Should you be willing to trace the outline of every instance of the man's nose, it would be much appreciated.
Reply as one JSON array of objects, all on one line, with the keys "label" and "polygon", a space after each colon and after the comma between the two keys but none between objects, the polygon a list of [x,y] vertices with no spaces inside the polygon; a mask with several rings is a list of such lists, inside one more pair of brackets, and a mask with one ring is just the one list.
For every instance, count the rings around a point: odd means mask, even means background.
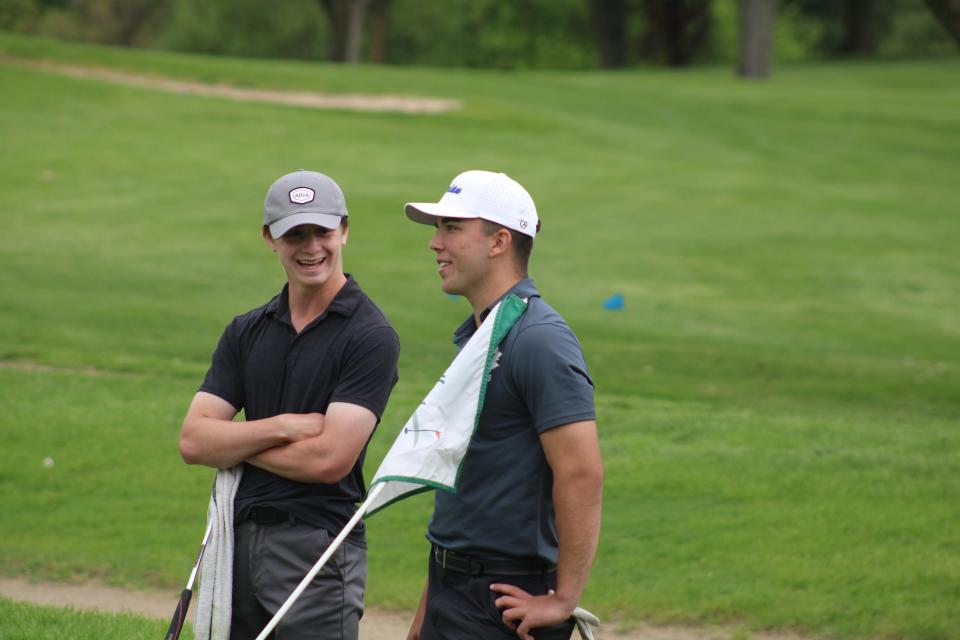
[{"label": "man's nose", "polygon": [[438,252],[442,249],[442,243],[440,237],[440,233],[438,229],[432,237],[429,243],[429,249]]},{"label": "man's nose", "polygon": [[319,250],[322,246],[323,236],[319,234],[311,233],[307,237],[304,243],[306,249],[313,251]]}]

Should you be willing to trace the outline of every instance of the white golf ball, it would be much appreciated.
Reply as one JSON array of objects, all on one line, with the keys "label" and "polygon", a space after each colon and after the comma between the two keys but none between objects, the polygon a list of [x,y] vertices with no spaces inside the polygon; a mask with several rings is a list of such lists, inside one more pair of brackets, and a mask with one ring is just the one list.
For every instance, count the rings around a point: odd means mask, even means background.
[{"label": "white golf ball", "polygon": [[53,458],[49,457],[45,457],[42,462],[43,466],[48,469],[53,468],[55,464]]}]

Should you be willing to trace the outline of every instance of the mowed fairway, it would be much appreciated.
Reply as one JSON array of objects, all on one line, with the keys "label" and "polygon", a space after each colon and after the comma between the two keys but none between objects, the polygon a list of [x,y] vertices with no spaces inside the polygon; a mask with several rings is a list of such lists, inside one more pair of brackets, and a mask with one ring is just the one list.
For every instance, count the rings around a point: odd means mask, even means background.
[{"label": "mowed fairway", "polygon": [[[504,170],[530,189],[544,221],[531,264],[538,286],[580,336],[594,380],[607,477],[602,542],[583,605],[605,617],[631,622],[725,624],[745,631],[772,628],[841,637],[960,638],[960,357],[960,61],[783,67],[767,82],[740,82],[726,69],[608,73],[544,73],[339,67],[109,50],[0,35],[0,53],[269,89],[429,96],[462,99],[463,109],[439,115],[370,114],[241,103],[68,78],[0,61],[0,281],[4,306],[0,318],[0,573],[60,580],[98,579],[112,584],[171,588],[171,603],[190,570],[203,528],[213,470],[183,465],[176,448],[180,421],[227,321],[270,298],[283,283],[280,268],[259,237],[263,194],[273,178],[300,166],[328,172],[343,186],[352,217],[345,265],[391,318],[402,340],[401,378],[366,458],[371,476],[397,431],[452,357],[451,333],[469,308],[440,292],[426,227],[408,222],[400,209],[406,200],[437,199],[452,176],[468,167]],[[414,608],[422,589],[427,551],[423,535],[432,502],[420,495],[370,518],[369,606]],[[618,291],[627,303],[622,311],[605,311],[601,302]]]}]

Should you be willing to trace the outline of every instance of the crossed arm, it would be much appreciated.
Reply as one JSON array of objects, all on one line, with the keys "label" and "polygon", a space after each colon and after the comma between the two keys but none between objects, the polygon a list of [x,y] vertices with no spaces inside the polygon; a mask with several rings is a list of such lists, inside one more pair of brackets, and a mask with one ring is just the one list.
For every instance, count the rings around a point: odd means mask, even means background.
[{"label": "crossed arm", "polygon": [[216,468],[230,467],[244,461],[291,480],[311,483],[334,483],[344,477],[352,468],[375,426],[377,419],[374,413],[364,407],[348,403],[330,403],[326,414],[281,414],[256,421],[233,421],[238,410],[217,395],[199,391],[191,403],[182,426],[179,443],[181,455],[187,464],[201,464]]}]

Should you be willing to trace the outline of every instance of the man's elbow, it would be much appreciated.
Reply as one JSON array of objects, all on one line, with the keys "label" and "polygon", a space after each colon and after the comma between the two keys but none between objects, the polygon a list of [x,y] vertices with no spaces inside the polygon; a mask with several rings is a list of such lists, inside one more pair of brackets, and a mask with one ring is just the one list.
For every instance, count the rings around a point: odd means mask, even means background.
[{"label": "man's elbow", "polygon": [[185,463],[190,465],[203,463],[202,455],[202,451],[200,447],[190,435],[190,431],[189,426],[185,423],[181,431],[178,444],[179,450],[181,457]]},{"label": "man's elbow", "polygon": [[188,440],[181,437],[179,443],[179,452],[184,462],[191,465],[199,463],[198,453]]},{"label": "man's elbow", "polygon": [[341,481],[351,473],[354,465],[353,461],[331,458],[326,459],[318,459],[307,469],[305,469],[305,476],[304,481],[321,484],[335,484]]},{"label": "man's elbow", "polygon": [[317,465],[310,473],[310,481],[321,484],[337,484],[347,476],[351,472],[352,467],[345,468],[341,465],[331,465]]},{"label": "man's elbow", "polygon": [[590,464],[579,464],[571,468],[564,474],[566,481],[569,485],[575,486],[585,493],[594,496],[599,499],[602,494],[605,475],[604,467],[601,461],[598,460]]},{"label": "man's elbow", "polygon": [[605,473],[602,462],[585,470],[583,482],[590,487],[593,492],[596,493],[598,498],[602,495]]}]

